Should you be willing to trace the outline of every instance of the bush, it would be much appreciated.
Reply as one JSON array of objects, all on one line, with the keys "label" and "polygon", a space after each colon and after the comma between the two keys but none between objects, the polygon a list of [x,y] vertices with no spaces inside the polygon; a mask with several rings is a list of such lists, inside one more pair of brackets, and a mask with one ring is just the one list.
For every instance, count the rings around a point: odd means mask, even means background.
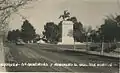
[{"label": "bush", "polygon": [[90,47],[90,51],[94,51],[99,47],[95,46],[94,47]]},{"label": "bush", "polygon": [[114,51],[117,47],[115,44],[113,45],[112,46],[105,49],[104,48],[104,52],[108,52],[107,53]]}]

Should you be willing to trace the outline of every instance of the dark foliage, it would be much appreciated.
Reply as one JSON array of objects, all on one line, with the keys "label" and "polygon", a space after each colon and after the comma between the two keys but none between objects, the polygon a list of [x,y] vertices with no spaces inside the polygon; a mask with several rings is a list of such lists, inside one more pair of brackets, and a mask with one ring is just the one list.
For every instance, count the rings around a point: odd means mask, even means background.
[{"label": "dark foliage", "polygon": [[34,27],[31,25],[32,24],[28,22],[30,21],[26,20],[22,23],[24,24],[21,26],[21,38],[22,38],[24,42],[28,42],[29,41],[30,42],[35,38],[36,34]]},{"label": "dark foliage", "polygon": [[45,26],[44,24],[44,29],[43,33],[44,37],[43,37],[45,41],[45,38],[47,43],[57,44],[57,43],[59,39],[58,37],[60,37],[58,33],[59,33],[59,29],[57,25],[53,22],[48,22],[48,24],[47,22]]},{"label": "dark foliage", "polygon": [[9,30],[7,38],[8,40],[14,42],[18,40],[16,39],[20,38],[20,35],[21,33],[19,29],[14,30],[10,31]]},{"label": "dark foliage", "polygon": [[102,32],[100,34],[104,37],[104,41],[107,42],[114,42],[116,39],[116,41],[120,41],[120,28],[119,23],[120,25],[119,21],[120,22],[119,16],[118,16],[114,19],[111,18],[105,19],[105,23],[102,25],[101,26],[100,30],[101,28],[100,32]]},{"label": "dark foliage", "polygon": [[7,39],[10,41],[15,42],[18,40],[16,39],[21,39],[25,42],[27,43],[28,41],[31,42],[33,40],[35,42],[40,39],[37,37],[39,37],[36,33],[34,27],[30,24],[28,20],[26,20],[22,23],[24,24],[21,26],[21,31],[18,29],[10,31],[8,33]]},{"label": "dark foliage", "polygon": [[73,37],[76,42],[81,42],[85,41],[85,37],[83,33],[83,24],[80,22],[78,22],[76,17],[71,17],[71,21],[73,22]]}]

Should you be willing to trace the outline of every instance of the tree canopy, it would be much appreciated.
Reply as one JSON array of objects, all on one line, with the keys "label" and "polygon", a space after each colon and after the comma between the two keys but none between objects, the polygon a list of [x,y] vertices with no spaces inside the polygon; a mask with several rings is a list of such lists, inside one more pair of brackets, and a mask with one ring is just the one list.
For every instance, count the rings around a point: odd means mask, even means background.
[{"label": "tree canopy", "polygon": [[100,30],[101,28],[100,32],[101,30],[101,35],[103,36],[105,41],[113,42],[115,40],[120,41],[120,37],[119,39],[120,35],[120,25],[119,27],[120,22],[119,24],[120,20],[119,16],[115,17],[116,18],[109,17],[106,19],[105,20],[104,24],[102,24]]},{"label": "tree canopy", "polygon": [[30,24],[28,20],[26,20],[22,23],[24,24],[21,26],[21,38],[25,41],[23,42],[28,42],[29,40],[29,42],[35,38],[36,34],[35,30],[31,23]]},{"label": "tree canopy", "polygon": [[59,31],[58,26],[53,22],[48,22],[48,24],[47,22],[45,26],[44,24],[44,32],[43,30],[44,39],[48,40],[45,42],[50,43],[56,44],[58,41],[59,40],[58,37],[59,33],[58,35]]},{"label": "tree canopy", "polygon": [[76,17],[71,17],[71,19],[70,19],[73,23],[73,37],[76,42],[83,42],[85,38],[84,39],[83,28],[83,24],[80,22],[78,22]]},{"label": "tree canopy", "polygon": [[17,12],[19,9],[20,8],[33,1],[35,0],[0,0],[0,30],[2,31],[6,30],[6,28],[8,25],[10,16],[15,12]]},{"label": "tree canopy", "polygon": [[21,33],[19,29],[17,29],[15,30],[9,31],[8,34],[7,38],[9,41],[16,42],[19,37],[20,39],[20,35]]},{"label": "tree canopy", "polygon": [[108,16],[104,21],[104,24],[101,25],[100,28],[96,29],[98,30],[93,30],[93,28],[91,33],[90,31],[90,35],[89,38],[92,39],[92,42],[99,42],[104,40],[104,42],[109,42],[120,41],[120,37],[119,39],[120,35],[120,15],[115,16],[117,17],[112,16]]}]

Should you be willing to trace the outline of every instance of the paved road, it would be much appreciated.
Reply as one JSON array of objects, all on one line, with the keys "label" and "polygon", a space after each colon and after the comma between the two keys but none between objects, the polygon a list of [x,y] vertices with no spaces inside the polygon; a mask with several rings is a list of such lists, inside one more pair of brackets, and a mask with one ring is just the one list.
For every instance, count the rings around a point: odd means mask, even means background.
[{"label": "paved road", "polygon": [[[118,59],[104,58],[98,56],[88,55],[83,53],[70,51],[66,51],[60,50],[60,48],[56,46],[44,45],[41,44],[37,45],[32,45],[32,44],[21,46],[22,45],[8,44],[9,49],[10,47],[10,52],[13,58],[14,62],[11,62],[6,59],[6,63],[10,63],[13,64],[13,63],[17,64],[17,66],[7,67],[7,71],[24,72],[94,72],[99,73],[97,72],[110,73],[118,73],[118,68],[117,63],[118,65]],[[98,64],[102,66],[95,66]],[[34,66],[31,66],[32,65]]]}]

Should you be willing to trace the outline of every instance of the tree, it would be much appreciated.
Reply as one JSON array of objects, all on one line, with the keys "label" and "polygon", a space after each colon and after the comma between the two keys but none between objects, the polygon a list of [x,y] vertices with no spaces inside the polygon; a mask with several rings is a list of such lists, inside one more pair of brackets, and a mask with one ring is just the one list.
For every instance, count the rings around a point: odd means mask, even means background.
[{"label": "tree", "polygon": [[11,41],[12,41],[11,35],[12,31],[9,31],[7,37],[8,40]]},{"label": "tree", "polygon": [[6,30],[7,25],[8,26],[10,15],[11,17],[12,13],[17,12],[19,9],[20,8],[26,5],[26,4],[32,2],[30,1],[35,1],[33,0],[0,0],[0,30],[2,31]]},{"label": "tree", "polygon": [[105,19],[105,21],[103,25],[102,24],[100,30],[101,28],[101,35],[105,38],[103,39],[107,42],[113,42],[116,38],[116,40],[120,41],[119,36],[120,38],[120,34],[119,31],[120,33],[120,28],[118,24],[119,20],[120,19],[116,19],[119,17],[114,18],[112,17],[107,17],[109,18]]},{"label": "tree", "polygon": [[40,40],[41,40],[40,35],[38,34],[36,34],[34,39],[33,40],[34,44],[35,43]]},{"label": "tree", "polygon": [[62,21],[60,21],[60,23],[58,25],[58,37],[57,38],[59,42],[62,42]]},{"label": "tree", "polygon": [[83,30],[86,43],[87,42],[91,42],[92,40],[91,36],[90,36],[93,29],[92,30],[92,26],[87,26],[89,27],[84,27]]},{"label": "tree", "polygon": [[16,29],[14,33],[15,37],[15,40],[16,42],[19,37],[20,39],[21,31],[19,29]]},{"label": "tree", "polygon": [[73,23],[73,37],[76,42],[83,42],[85,38],[84,39],[83,30],[83,24],[80,22],[78,22],[76,17],[71,17],[71,19],[70,19]]},{"label": "tree", "polygon": [[30,42],[35,38],[36,34],[34,27],[31,25],[32,24],[28,22],[30,21],[26,20],[22,23],[24,24],[21,26],[21,38],[22,38],[24,42]]},{"label": "tree", "polygon": [[16,42],[19,37],[20,39],[20,35],[21,33],[19,29],[17,29],[15,30],[9,31],[8,34],[7,38],[9,41]]},{"label": "tree", "polygon": [[114,19],[119,23],[120,21],[120,15],[117,15],[118,16]]},{"label": "tree", "polygon": [[42,38],[46,39],[47,44],[48,43],[57,44],[57,43],[59,39],[58,36],[59,38],[58,32],[59,34],[58,27],[54,22],[48,22],[48,24],[47,22],[45,26],[44,24],[44,29],[43,33],[44,37]]},{"label": "tree", "polygon": [[93,30],[90,32],[89,39],[90,42],[96,42],[94,43],[99,42],[100,42],[100,35],[99,31]]}]

